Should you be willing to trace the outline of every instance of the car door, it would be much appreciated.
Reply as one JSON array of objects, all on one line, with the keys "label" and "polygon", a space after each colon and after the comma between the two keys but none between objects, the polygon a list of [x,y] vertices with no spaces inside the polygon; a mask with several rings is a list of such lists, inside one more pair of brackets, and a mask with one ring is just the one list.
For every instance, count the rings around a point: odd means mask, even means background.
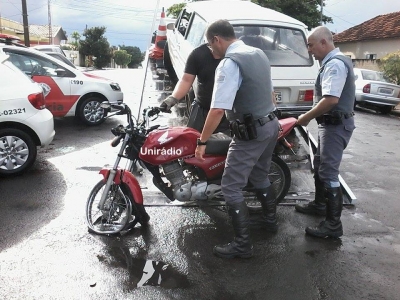
[{"label": "car door", "polygon": [[175,24],[175,29],[167,33],[167,37],[170,56],[171,61],[177,74],[178,78],[182,78],[184,67],[186,62],[185,57],[182,56],[181,47],[183,45],[189,24],[191,13],[184,9],[183,9],[180,14]]},{"label": "car door", "polygon": [[[36,55],[33,53],[23,51],[19,51],[16,49],[4,49],[5,52],[10,55],[10,60],[28,76],[34,81],[45,87],[49,92],[46,97],[46,106],[52,113],[54,117],[64,117],[70,110],[76,100],[75,97],[71,97],[71,78],[75,77],[75,75],[58,64],[49,59]],[[61,76],[60,70],[64,70]]]}]

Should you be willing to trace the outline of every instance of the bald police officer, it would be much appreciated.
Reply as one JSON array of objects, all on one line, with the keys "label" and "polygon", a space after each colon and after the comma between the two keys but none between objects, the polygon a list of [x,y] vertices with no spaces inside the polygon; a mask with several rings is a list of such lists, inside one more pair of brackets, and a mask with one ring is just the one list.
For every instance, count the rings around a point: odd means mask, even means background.
[{"label": "bald police officer", "polygon": [[216,71],[211,107],[198,143],[195,154],[198,159],[202,160],[207,146],[207,141],[219,123],[225,112],[234,135],[228,152],[221,184],[221,188],[231,217],[235,235],[234,241],[228,244],[215,246],[213,251],[216,256],[227,258],[239,257],[246,258],[253,256],[253,248],[250,239],[248,209],[243,197],[242,190],[249,181],[257,189],[257,197],[261,202],[263,210],[263,226],[266,230],[273,231],[277,230],[276,215],[276,202],[268,177],[268,172],[279,129],[279,123],[273,112],[275,108],[272,97],[271,70],[268,58],[260,49],[251,47],[236,39],[233,28],[227,20],[218,20],[208,26],[206,33],[207,41],[213,52],[224,58],[219,64]]},{"label": "bald police officer", "polygon": [[339,180],[339,168],[344,150],[347,146],[355,128],[354,120],[355,78],[351,59],[343,54],[334,46],[332,34],[328,28],[321,26],[312,31],[308,39],[308,50],[320,63],[321,67],[315,85],[315,104],[312,109],[298,118],[298,125],[306,126],[314,117],[318,124],[318,142],[317,151],[314,157],[315,181],[315,200],[306,205],[295,205],[296,212],[326,216],[325,220],[316,227],[306,227],[306,234],[322,238],[329,237],[337,238],[343,235],[341,217],[343,198]]}]

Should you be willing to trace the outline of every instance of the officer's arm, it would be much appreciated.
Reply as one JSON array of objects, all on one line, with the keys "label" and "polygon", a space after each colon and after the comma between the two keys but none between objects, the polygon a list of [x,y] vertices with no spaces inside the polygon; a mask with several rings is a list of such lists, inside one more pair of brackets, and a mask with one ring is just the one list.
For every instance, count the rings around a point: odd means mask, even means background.
[{"label": "officer's arm", "polygon": [[201,134],[200,140],[204,142],[207,141],[212,134],[221,122],[223,116],[224,116],[225,111],[224,109],[216,108],[211,108],[207,116],[204,127]]},{"label": "officer's arm", "polygon": [[296,122],[300,125],[307,126],[308,124],[311,120],[328,112],[338,103],[339,99],[340,98],[332,96],[326,95],[311,109],[311,110],[304,114],[300,116],[299,115],[298,122]]}]

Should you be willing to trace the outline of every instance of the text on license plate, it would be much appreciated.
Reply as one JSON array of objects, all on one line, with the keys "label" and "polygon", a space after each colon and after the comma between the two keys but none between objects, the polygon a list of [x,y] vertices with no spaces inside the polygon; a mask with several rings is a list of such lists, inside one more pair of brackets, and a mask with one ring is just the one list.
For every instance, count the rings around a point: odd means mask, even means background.
[{"label": "text on license plate", "polygon": [[380,93],[385,94],[392,94],[392,89],[384,88],[380,88],[379,91]]},{"label": "text on license plate", "polygon": [[275,97],[276,104],[277,103],[281,103],[282,101],[282,95],[280,91],[274,91]]}]

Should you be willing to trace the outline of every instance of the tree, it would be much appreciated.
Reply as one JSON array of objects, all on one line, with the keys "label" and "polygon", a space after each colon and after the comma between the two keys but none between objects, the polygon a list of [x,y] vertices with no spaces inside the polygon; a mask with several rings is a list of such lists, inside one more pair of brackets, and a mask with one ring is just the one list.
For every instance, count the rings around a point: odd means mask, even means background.
[{"label": "tree", "polygon": [[121,46],[122,45],[119,46],[120,50],[124,50],[129,54],[131,55],[131,60],[129,64],[128,63],[128,68],[137,68],[141,63],[144,59],[145,55],[140,50],[140,48],[133,46]]},{"label": "tree", "polygon": [[182,9],[185,7],[186,3],[181,3],[177,4],[174,4],[166,10],[166,14],[169,16],[172,16],[173,18],[177,18],[179,15]]},{"label": "tree", "polygon": [[[320,0],[299,1],[297,0],[253,0],[251,1],[263,7],[269,8],[277,11],[294,18],[302,22],[307,25],[310,29],[316,27],[320,25],[321,18],[320,9]],[[184,2],[179,4],[175,4],[167,9],[167,15],[170,15],[176,18],[178,17],[180,12],[186,4]],[[333,22],[332,18],[322,14],[322,22],[324,24]]]},{"label": "tree", "polygon": [[132,55],[128,54],[126,50],[118,50],[114,52],[114,59],[116,64],[119,65],[123,67],[127,66],[131,61]]},{"label": "tree", "polygon": [[75,49],[73,50],[77,50],[79,45],[78,41],[80,40],[81,35],[76,31],[74,31],[71,35],[71,36],[74,40],[75,41],[71,43],[74,47]]},{"label": "tree", "polygon": [[101,69],[109,64],[111,60],[112,55],[110,49],[110,45],[105,37],[103,36],[106,30],[106,27],[94,27],[85,30],[83,34],[86,40],[80,40],[79,48],[81,53],[89,58],[89,64],[93,63],[95,67]]},{"label": "tree", "polygon": [[[302,22],[307,25],[310,29],[316,27],[320,25],[321,18],[320,9],[320,1],[318,0],[303,1],[293,0],[253,0],[251,1],[261,6],[275,10],[294,18]],[[333,22],[332,18],[322,14],[322,22],[324,24]]]},{"label": "tree", "polygon": [[398,85],[400,85],[400,51],[392,53],[391,53],[384,57],[379,61],[379,66],[382,71],[387,78]]}]

